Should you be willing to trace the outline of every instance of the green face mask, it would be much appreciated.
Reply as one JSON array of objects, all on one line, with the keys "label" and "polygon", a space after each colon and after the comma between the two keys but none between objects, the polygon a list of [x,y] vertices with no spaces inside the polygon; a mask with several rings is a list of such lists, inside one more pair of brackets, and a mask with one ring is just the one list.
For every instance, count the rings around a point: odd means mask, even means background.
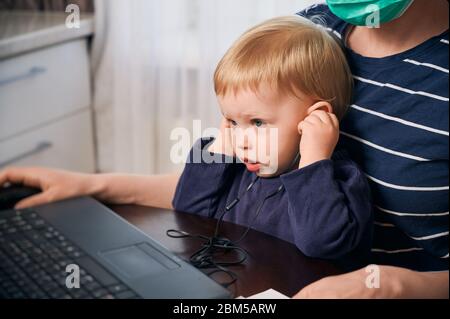
[{"label": "green face mask", "polygon": [[336,16],[349,23],[358,26],[379,27],[379,25],[393,20],[401,16],[406,11],[413,1],[414,0],[326,0],[329,8]]}]

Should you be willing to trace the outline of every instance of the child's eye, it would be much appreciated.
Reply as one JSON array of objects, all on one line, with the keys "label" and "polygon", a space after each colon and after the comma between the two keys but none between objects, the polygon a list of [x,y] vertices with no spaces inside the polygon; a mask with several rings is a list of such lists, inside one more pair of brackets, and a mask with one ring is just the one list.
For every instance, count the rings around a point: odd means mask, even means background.
[{"label": "child's eye", "polygon": [[229,120],[230,124],[233,126],[237,126],[237,122],[233,120]]},{"label": "child's eye", "polygon": [[257,127],[259,127],[263,125],[264,123],[262,120],[256,119],[254,121],[253,119],[253,124]]}]

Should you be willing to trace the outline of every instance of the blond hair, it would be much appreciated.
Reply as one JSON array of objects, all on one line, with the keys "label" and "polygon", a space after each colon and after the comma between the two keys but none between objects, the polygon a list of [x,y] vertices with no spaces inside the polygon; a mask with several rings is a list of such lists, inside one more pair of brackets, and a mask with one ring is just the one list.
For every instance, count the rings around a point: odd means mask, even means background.
[{"label": "blond hair", "polygon": [[290,94],[298,98],[300,92],[318,101],[328,101],[333,107],[334,112],[339,119],[343,116],[351,100],[352,88],[352,76],[343,51],[340,45],[325,28],[299,16],[285,16],[268,20],[250,29],[239,38],[227,52],[218,64],[214,76],[215,93],[219,96],[224,96],[231,91],[235,93],[242,89],[250,89],[257,92],[261,83],[267,84],[281,94]]}]

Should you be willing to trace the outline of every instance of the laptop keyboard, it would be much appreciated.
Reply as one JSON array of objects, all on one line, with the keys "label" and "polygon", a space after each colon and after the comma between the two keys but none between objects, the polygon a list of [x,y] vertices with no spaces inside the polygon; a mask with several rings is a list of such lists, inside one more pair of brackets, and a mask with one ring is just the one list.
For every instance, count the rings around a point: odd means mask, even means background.
[{"label": "laptop keyboard", "polygon": [[[20,299],[24,298],[37,299],[89,299],[93,298],[110,299],[133,299],[138,297],[135,293],[69,240],[32,210],[26,209],[25,210],[9,211],[0,212],[0,298]],[[79,266],[80,272],[80,288],[66,288],[66,278],[71,274],[65,271],[68,264],[75,264]]]}]

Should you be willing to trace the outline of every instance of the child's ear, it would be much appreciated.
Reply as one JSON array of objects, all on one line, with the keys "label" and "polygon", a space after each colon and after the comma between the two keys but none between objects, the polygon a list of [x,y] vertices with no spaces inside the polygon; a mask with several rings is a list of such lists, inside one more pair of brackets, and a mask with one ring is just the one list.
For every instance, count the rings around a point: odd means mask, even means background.
[{"label": "child's ear", "polygon": [[321,101],[317,102],[308,108],[307,113],[309,115],[313,112],[317,110],[322,110],[329,113],[333,113],[333,108],[331,104],[329,102],[325,101]]}]

